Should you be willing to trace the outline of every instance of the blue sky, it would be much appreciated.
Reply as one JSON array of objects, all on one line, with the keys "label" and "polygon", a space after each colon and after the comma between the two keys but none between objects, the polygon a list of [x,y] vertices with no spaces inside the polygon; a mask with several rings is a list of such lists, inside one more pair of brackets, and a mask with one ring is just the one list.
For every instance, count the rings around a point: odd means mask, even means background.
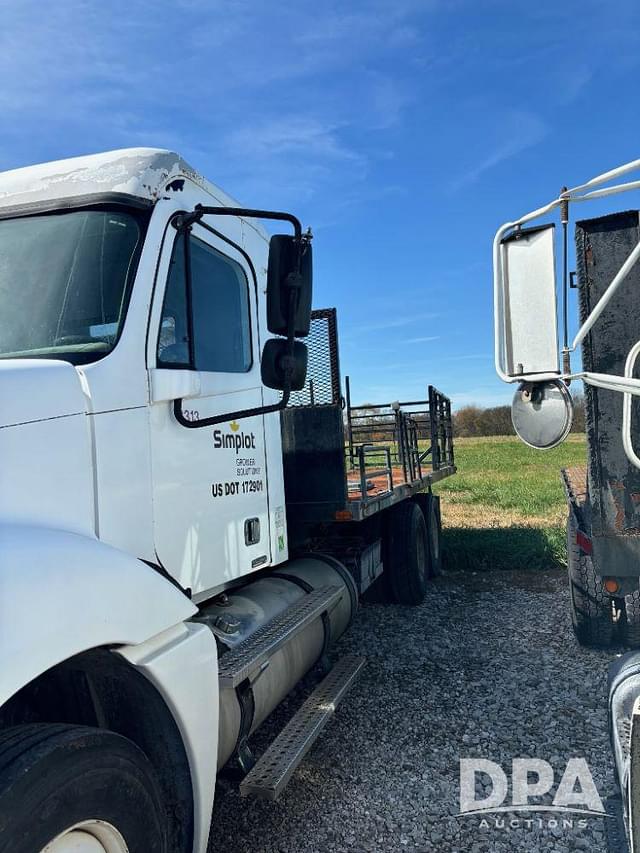
[{"label": "blue sky", "polygon": [[456,405],[507,402],[512,392],[494,377],[492,359],[491,240],[497,225],[550,199],[559,190],[640,155],[640,119],[637,90],[640,61],[640,4],[635,0],[546,2],[439,0],[354,0],[350,3],[322,2],[148,0],[60,0],[56,5],[22,0],[2,0],[0,43],[0,169],[113,148],[144,145],[175,148],[209,178],[249,205],[294,210],[315,232],[315,305],[339,307],[343,373],[351,373],[355,401],[380,402],[422,395],[430,381],[452,396]]}]

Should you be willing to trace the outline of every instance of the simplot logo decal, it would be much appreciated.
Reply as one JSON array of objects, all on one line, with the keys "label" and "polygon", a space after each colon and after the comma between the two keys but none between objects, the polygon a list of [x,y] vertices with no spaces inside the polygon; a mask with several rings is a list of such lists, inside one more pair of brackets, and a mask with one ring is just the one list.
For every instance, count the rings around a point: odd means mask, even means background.
[{"label": "simplot logo decal", "polygon": [[256,449],[256,443],[255,432],[246,433],[240,430],[240,426],[235,420],[229,424],[231,432],[230,434],[219,429],[213,430],[213,438],[214,448],[219,449],[233,449],[236,453],[240,450],[252,449]]},{"label": "simplot logo decal", "polygon": [[265,492],[265,484],[262,478],[262,469],[260,460],[255,452],[250,452],[256,450],[256,436],[254,432],[246,432],[242,431],[239,423],[234,420],[228,424],[229,430],[217,429],[212,432],[214,449],[226,449],[232,452],[223,456],[220,460],[221,474],[229,478],[211,484],[211,494],[213,498],[224,498]]}]

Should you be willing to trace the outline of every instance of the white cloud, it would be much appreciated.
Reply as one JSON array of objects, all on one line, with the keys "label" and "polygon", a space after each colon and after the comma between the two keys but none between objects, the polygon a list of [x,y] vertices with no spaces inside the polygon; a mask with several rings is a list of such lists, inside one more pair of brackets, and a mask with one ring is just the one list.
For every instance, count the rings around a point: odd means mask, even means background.
[{"label": "white cloud", "polygon": [[[237,0],[225,4],[188,0],[139,0],[135,5],[118,0],[103,4],[72,0],[49,7],[45,16],[38,0],[6,0],[0,34],[0,106],[4,120],[3,157],[0,168],[130,145],[152,145],[175,148],[238,197],[280,206],[325,198],[320,219],[331,224],[344,219],[355,205],[363,206],[374,194],[384,197],[386,185],[368,182],[377,161],[393,156],[382,134],[401,123],[411,100],[410,56],[421,38],[421,26],[431,4],[414,0],[372,0],[347,7],[333,0],[319,6],[311,0],[301,0],[294,15],[285,3],[262,4],[252,0]],[[179,25],[167,26],[168,16],[179,16]]]},{"label": "white cloud", "polygon": [[584,64],[582,64],[564,69],[556,75],[557,88],[556,89],[558,101],[562,104],[568,104],[579,97],[592,80],[594,73],[593,69]]},{"label": "white cloud", "polygon": [[269,157],[276,151],[288,157],[292,154],[301,154],[307,157],[316,157],[357,162],[362,160],[361,156],[343,144],[339,137],[340,125],[325,123],[310,115],[284,115],[262,120],[264,121],[232,130],[226,139],[226,143],[243,155],[262,158]]},{"label": "white cloud", "polygon": [[391,316],[389,319],[376,321],[372,323],[356,327],[353,331],[361,332],[380,331],[400,328],[424,321],[435,319],[438,315],[434,313],[422,313],[418,314],[395,316]]},{"label": "white cloud", "polygon": [[464,360],[493,360],[493,354],[486,353],[479,353],[456,355],[451,355],[447,356],[447,360],[457,360],[455,361]]},{"label": "white cloud", "polygon": [[453,190],[460,190],[476,182],[483,174],[525,150],[539,143],[547,136],[549,129],[545,122],[537,115],[527,111],[513,110],[506,115],[498,125],[500,140],[481,160],[458,176],[451,185]]}]

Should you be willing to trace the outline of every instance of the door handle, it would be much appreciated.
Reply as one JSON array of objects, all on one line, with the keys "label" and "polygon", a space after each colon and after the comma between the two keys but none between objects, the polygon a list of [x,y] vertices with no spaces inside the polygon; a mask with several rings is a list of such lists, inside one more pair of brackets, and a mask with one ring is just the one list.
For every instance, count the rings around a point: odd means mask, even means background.
[{"label": "door handle", "polygon": [[244,536],[246,545],[252,545],[257,544],[260,540],[260,521],[258,517],[245,520],[244,525]]}]

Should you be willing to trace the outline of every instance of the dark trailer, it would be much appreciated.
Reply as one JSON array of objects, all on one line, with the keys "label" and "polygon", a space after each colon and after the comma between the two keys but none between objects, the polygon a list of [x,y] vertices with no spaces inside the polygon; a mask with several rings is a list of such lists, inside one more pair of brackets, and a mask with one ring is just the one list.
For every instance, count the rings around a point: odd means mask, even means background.
[{"label": "dark trailer", "polygon": [[293,393],[288,408],[281,413],[285,489],[290,546],[295,553],[323,553],[336,557],[350,568],[362,594],[385,572],[387,579],[380,584],[399,603],[417,603],[423,599],[428,577],[437,573],[441,563],[441,527],[439,499],[432,491],[432,484],[455,473],[450,400],[430,385],[425,400],[361,405],[352,405],[350,380],[346,376],[344,396],[340,374],[336,310],[323,309],[312,312],[307,382],[303,390]]},{"label": "dark trailer", "polygon": [[[617,640],[636,647],[640,644],[640,471],[625,454],[623,438],[623,394],[585,383],[585,411],[588,454],[585,467],[566,469],[563,474],[569,506],[568,553],[572,616],[578,639],[587,644],[606,647]],[[639,211],[627,211],[576,223],[576,247],[580,313],[580,321],[584,322],[638,242],[640,223]],[[628,354],[640,337],[638,318],[640,314],[640,267],[636,264],[629,273],[625,284],[612,298],[605,313],[586,336],[582,346],[583,367],[586,371],[623,376]],[[631,403],[631,436],[636,439],[640,433],[640,398],[633,397]]]}]

